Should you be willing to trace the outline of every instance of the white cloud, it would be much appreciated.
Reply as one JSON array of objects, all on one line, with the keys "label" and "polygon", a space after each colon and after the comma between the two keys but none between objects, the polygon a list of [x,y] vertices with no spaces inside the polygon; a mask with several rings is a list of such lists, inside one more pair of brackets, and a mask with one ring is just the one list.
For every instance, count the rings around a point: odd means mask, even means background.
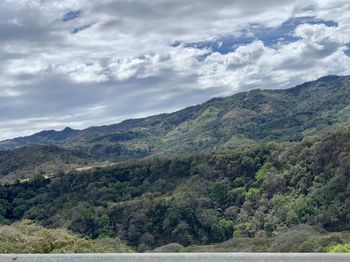
[{"label": "white cloud", "polygon": [[200,71],[202,85],[211,86],[226,86],[227,90],[226,94],[232,93],[232,89],[239,91],[254,88],[283,88],[306,81],[312,80],[327,74],[350,74],[350,58],[343,53],[344,46],[350,39],[348,35],[344,35],[337,27],[328,27],[324,25],[317,25],[304,24],[297,27],[295,31],[295,36],[301,38],[294,42],[278,46],[274,48],[266,47],[262,41],[255,41],[252,43],[238,48],[234,51],[227,54],[212,53],[204,62],[204,65]]},{"label": "white cloud", "polygon": [[60,64],[56,66],[53,69],[54,71],[71,78],[73,80],[77,82],[80,82],[85,83],[83,82],[94,83],[103,82],[108,80],[108,77],[104,69],[99,63],[100,62],[96,61],[90,64],[91,63],[87,63],[76,61],[72,61],[74,62],[68,62],[64,64]]},{"label": "white cloud", "polygon": [[[350,40],[350,4],[344,0],[293,1],[282,1],[196,0],[192,1],[182,0],[127,0],[76,1],[64,0],[29,0],[17,1],[7,0],[0,3],[0,108],[0,129],[10,137],[50,127],[60,128],[70,124],[80,128],[95,124],[110,123],[129,117],[172,110],[205,101],[213,96],[227,95],[253,88],[284,88],[328,74],[349,74],[349,57],[345,55],[346,45]],[[317,19],[337,21],[338,26],[329,27],[324,24],[300,24],[289,34],[296,39],[292,41],[284,41],[272,46],[260,39],[254,39],[249,43],[243,43],[223,54],[209,48],[190,47],[185,43],[218,41],[218,48],[223,48],[225,38],[255,37],[251,28],[277,28],[290,19],[304,16],[313,16]],[[66,22],[61,21],[66,12],[80,10],[80,17]],[[73,30],[90,25],[92,26],[73,35]],[[8,120],[24,124],[21,128]],[[80,115],[82,111],[90,114]]]}]

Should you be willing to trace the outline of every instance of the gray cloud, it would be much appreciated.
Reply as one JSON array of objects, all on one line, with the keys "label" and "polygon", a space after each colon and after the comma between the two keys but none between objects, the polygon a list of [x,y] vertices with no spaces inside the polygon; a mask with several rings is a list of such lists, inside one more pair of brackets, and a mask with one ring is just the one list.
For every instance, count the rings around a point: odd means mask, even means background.
[{"label": "gray cloud", "polygon": [[[343,53],[350,40],[350,8],[347,1],[312,1],[306,5],[301,1],[265,1],[157,0],[153,1],[139,0],[106,0],[96,1],[80,0],[76,1],[62,0],[30,0],[16,2],[5,0],[0,5],[0,139],[22,135],[45,129],[69,126],[79,128],[116,122],[124,119],[171,111],[202,102],[214,96],[228,95],[254,88],[285,88],[327,74],[350,74],[350,59]],[[331,20],[339,24],[332,27],[321,24],[301,24],[289,33],[294,37],[292,42],[282,41],[275,46],[266,46],[254,33],[261,28],[278,28],[288,19],[306,16],[321,20]],[[212,41],[228,38],[237,38],[236,44],[242,36],[252,38],[251,42],[242,41],[241,45],[224,54],[208,48],[191,46],[185,43]]]}]

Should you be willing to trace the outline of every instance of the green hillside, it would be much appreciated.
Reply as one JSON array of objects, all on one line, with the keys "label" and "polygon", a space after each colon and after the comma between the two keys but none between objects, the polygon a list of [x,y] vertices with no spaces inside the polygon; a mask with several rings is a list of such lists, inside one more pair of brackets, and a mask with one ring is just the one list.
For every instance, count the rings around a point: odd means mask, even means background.
[{"label": "green hillside", "polygon": [[[264,143],[257,145],[246,145],[234,151],[195,154],[187,156],[164,158],[157,158],[121,163],[111,167],[94,169],[83,172],[74,172],[47,179],[38,176],[29,182],[4,186],[0,188],[2,222],[7,223],[25,218],[40,222],[44,226],[63,227],[94,239],[107,236],[120,238],[140,251],[148,250],[169,243],[176,242],[185,246],[218,243],[232,238],[267,239],[275,237],[294,228],[298,225],[309,225],[322,235],[327,235],[331,232],[345,232],[350,230],[349,174],[350,166],[350,125],[344,125],[321,136],[306,137],[302,142]],[[349,238],[336,236],[328,245],[341,244]]]},{"label": "green hillside", "polygon": [[350,77],[329,76],[286,90],[254,90],[224,98],[215,98],[203,104],[187,108],[174,113],[158,115],[140,119],[128,120],[114,125],[89,128],[81,131],[67,128],[62,131],[44,131],[31,136],[0,142],[0,148],[4,150],[35,144],[52,144],[76,149],[80,148],[97,158],[107,158],[128,159],[160,154],[190,153],[203,151],[235,148],[238,145],[253,141],[281,141],[300,140],[306,134],[322,130],[337,122],[348,118],[350,101]]},{"label": "green hillside", "polygon": [[0,183],[12,182],[16,180],[21,180],[31,178],[38,174],[49,176],[55,175],[59,172],[64,172],[74,168],[84,166],[90,163],[94,163],[93,159],[86,153],[76,150],[69,150],[52,146],[47,146],[34,145],[26,147],[20,148],[8,151],[0,151]]},{"label": "green hillside", "polygon": [[[286,90],[254,90],[224,98],[215,98],[203,104],[186,108],[175,113],[158,115],[140,119],[127,120],[118,124],[108,126],[94,127],[83,130],[74,130],[66,127],[63,131],[44,131],[33,135],[0,142],[0,163],[1,181],[12,181],[16,179],[24,179],[41,170],[47,175],[63,170],[69,170],[84,163],[112,161],[121,161],[156,156],[175,156],[183,153],[187,154],[205,152],[234,150],[243,145],[272,141],[276,142],[291,141],[300,141],[306,136],[323,133],[348,120],[350,116],[350,77],[329,76]],[[56,147],[44,147],[51,144]]]},{"label": "green hillside", "polygon": [[[255,90],[224,98],[215,98],[203,104],[173,113],[126,121],[111,126],[93,127],[83,130],[44,131],[32,136],[0,142],[0,171],[1,175],[0,198],[0,223],[18,231],[22,224],[12,224],[28,219],[43,227],[74,233],[87,238],[82,245],[97,246],[95,250],[105,247],[109,250],[110,244],[120,239],[133,249],[141,251],[174,249],[186,252],[221,251],[335,252],[348,249],[350,238],[350,77],[329,76],[286,90]],[[11,237],[2,240],[7,250],[11,245]]]}]

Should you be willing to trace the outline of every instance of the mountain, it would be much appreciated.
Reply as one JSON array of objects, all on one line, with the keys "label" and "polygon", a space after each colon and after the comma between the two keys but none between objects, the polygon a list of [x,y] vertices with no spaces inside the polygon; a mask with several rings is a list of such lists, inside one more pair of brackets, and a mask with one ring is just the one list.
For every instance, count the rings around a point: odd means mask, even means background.
[{"label": "mountain", "polygon": [[215,98],[203,104],[186,108],[175,113],[158,115],[140,119],[127,120],[117,124],[107,126],[93,127],[82,130],[75,130],[67,128],[62,131],[45,131],[26,137],[17,138],[0,142],[0,149],[8,150],[35,144],[44,145],[54,145],[68,149],[77,149],[85,151],[97,159],[115,159],[122,160],[156,155],[200,152],[205,151],[233,149],[242,144],[249,142],[280,141],[299,141],[306,135],[325,130],[333,125],[346,119],[350,116],[350,76],[327,76],[314,81],[305,83],[287,90],[254,90],[223,98]]},{"label": "mountain", "polygon": [[186,108],[170,114],[164,114],[138,119],[127,120],[117,124],[107,126],[93,127],[82,130],[76,130],[69,128],[59,131],[52,130],[40,132],[31,136],[17,138],[0,142],[0,173],[2,182],[33,177],[38,172],[42,171],[46,174],[56,173],[61,170],[68,170],[90,163],[136,159],[160,155],[172,156],[185,153],[186,154],[201,152],[231,150],[247,143],[258,143],[270,141],[300,141],[306,136],[323,132],[349,119],[350,115],[350,76],[328,76],[285,90],[254,90],[224,98],[215,98],[203,104]]},{"label": "mountain", "polygon": [[29,146],[34,144],[39,145],[51,145],[56,144],[67,139],[77,133],[78,131],[68,127],[61,131],[50,130],[37,133],[31,136],[25,137],[21,137],[13,139],[11,139],[0,142],[0,150],[7,150]]},{"label": "mountain", "polygon": [[324,252],[330,250],[342,250],[350,240],[350,76],[328,76],[285,90],[254,90],[224,98],[215,98],[203,104],[187,108],[174,113],[129,120],[113,125],[77,130],[67,128],[62,131],[44,131],[28,137],[17,138],[1,142],[0,169],[3,178],[11,182],[0,185],[0,224],[11,224],[28,219],[44,227],[64,229],[94,240],[89,244],[99,246],[101,241],[106,238],[125,243],[140,252],[176,248],[185,251],[219,250],[226,251],[265,251]]}]

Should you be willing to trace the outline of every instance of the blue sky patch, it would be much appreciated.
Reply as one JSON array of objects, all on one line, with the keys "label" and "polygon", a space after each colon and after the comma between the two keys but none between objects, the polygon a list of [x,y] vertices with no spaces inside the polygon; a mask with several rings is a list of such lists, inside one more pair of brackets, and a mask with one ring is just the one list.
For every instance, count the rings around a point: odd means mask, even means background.
[{"label": "blue sky patch", "polygon": [[74,28],[71,32],[73,34],[75,34],[87,29],[91,27],[92,24],[87,24],[89,25],[85,25],[78,27]]},{"label": "blue sky patch", "polygon": [[327,26],[338,26],[338,23],[331,20],[325,20],[317,19],[314,17],[299,17],[293,18],[287,20],[280,26],[276,28],[270,28],[262,27],[258,25],[252,25],[248,30],[258,39],[262,40],[266,46],[272,47],[276,45],[281,42],[288,43],[298,40],[298,38],[293,35],[294,30],[295,32],[296,27],[302,24],[323,24]]},{"label": "blue sky patch", "polygon": [[350,43],[349,43],[346,45],[348,49],[343,52],[348,56],[350,56]]},{"label": "blue sky patch", "polygon": [[240,46],[242,45],[246,45],[250,43],[254,40],[254,38],[242,37],[239,38],[230,36],[226,36],[218,39],[214,41],[207,42],[189,43],[184,44],[184,47],[191,47],[201,49],[209,49],[213,51],[214,52],[218,52],[222,54],[226,54],[234,50]]},{"label": "blue sky patch", "polygon": [[62,21],[67,22],[71,20],[73,20],[79,18],[81,15],[81,11],[79,10],[77,11],[70,11],[65,14],[64,15],[62,19]]},{"label": "blue sky patch", "polygon": [[266,46],[273,47],[281,43],[288,43],[293,42],[298,40],[299,38],[292,36],[297,26],[303,24],[324,24],[327,26],[338,26],[337,22],[330,20],[325,20],[317,19],[314,17],[298,17],[296,18],[292,18],[286,21],[280,26],[276,28],[272,28],[264,27],[258,24],[251,24],[249,28],[246,29],[241,37],[229,36],[218,38],[212,41],[199,42],[191,43],[187,43],[175,42],[172,46],[176,47],[182,44],[186,47],[191,47],[201,49],[209,49],[214,52],[218,52],[222,54],[226,54],[233,51],[237,48],[242,45],[246,45],[252,42],[256,39],[263,41]]}]

